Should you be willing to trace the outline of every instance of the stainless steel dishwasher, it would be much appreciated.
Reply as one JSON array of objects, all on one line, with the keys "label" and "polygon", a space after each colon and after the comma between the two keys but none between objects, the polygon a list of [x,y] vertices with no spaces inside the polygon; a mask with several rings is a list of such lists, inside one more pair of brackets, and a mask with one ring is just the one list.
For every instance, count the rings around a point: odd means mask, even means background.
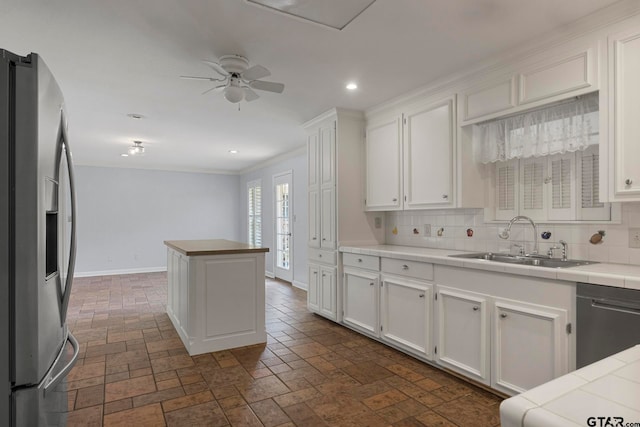
[{"label": "stainless steel dishwasher", "polygon": [[579,369],[584,366],[640,343],[640,290],[629,289],[580,283],[577,283],[577,337],[576,365]]}]

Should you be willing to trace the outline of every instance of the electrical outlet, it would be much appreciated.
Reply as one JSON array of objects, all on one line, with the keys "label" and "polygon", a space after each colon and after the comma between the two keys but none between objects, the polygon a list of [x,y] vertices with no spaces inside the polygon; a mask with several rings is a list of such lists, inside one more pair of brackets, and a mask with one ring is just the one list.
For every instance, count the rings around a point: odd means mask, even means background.
[{"label": "electrical outlet", "polygon": [[629,228],[629,248],[640,248],[640,228]]},{"label": "electrical outlet", "polygon": [[430,237],[431,235],[431,225],[429,224],[424,224],[423,229],[423,236],[426,237]]},{"label": "electrical outlet", "polygon": [[382,218],[380,217],[375,217],[374,219],[375,227],[376,229],[380,229],[382,226]]}]

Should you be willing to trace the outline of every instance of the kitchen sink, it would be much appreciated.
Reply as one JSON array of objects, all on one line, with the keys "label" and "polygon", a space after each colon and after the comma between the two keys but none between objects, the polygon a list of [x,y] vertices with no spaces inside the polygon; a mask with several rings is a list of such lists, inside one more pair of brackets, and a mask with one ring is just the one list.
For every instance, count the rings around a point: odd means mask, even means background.
[{"label": "kitchen sink", "polygon": [[474,259],[505,263],[553,268],[565,268],[585,265],[596,264],[597,262],[582,260],[563,260],[555,258],[547,258],[539,256],[532,256],[514,255],[503,253],[481,252],[483,253],[474,253],[455,255],[449,255],[450,257],[459,258]]}]

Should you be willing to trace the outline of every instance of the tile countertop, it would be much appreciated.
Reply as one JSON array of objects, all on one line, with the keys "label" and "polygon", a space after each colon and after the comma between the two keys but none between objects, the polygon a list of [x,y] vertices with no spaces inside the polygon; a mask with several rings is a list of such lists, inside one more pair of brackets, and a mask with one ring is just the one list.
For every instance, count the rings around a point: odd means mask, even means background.
[{"label": "tile countertop", "polygon": [[501,423],[502,427],[608,426],[633,426],[640,425],[640,345],[631,348],[606,358],[548,382],[502,402],[500,407]]},{"label": "tile countertop", "polygon": [[551,268],[509,264],[480,259],[453,258],[448,255],[464,254],[469,252],[452,250],[388,245],[375,245],[373,246],[342,246],[338,249],[342,252],[402,259],[455,266],[537,277],[549,279],[588,283],[640,290],[640,266],[625,264],[602,263],[566,268]]}]

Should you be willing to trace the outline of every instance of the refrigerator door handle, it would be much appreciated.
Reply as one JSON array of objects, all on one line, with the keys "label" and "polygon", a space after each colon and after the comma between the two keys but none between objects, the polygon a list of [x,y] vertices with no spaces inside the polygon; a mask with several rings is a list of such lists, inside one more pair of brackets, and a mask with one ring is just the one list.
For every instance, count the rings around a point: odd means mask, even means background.
[{"label": "refrigerator door handle", "polygon": [[[60,381],[67,376],[75,364],[77,360],[79,353],[79,345],[75,337],[68,331],[67,340],[70,342],[74,349],[74,353],[72,357],[65,367],[54,377],[48,380],[48,381],[44,387],[44,392],[45,396],[49,390],[53,390]],[[62,350],[64,352],[64,344]]]},{"label": "refrigerator door handle", "polygon": [[61,136],[64,146],[64,150],[68,172],[70,191],[71,219],[70,251],[65,286],[65,291],[62,299],[61,316],[61,320],[64,325],[70,298],[75,266],[76,250],[76,197],[75,190],[74,171],[71,154],[68,143],[68,139],[66,130],[64,112],[61,115]]}]

